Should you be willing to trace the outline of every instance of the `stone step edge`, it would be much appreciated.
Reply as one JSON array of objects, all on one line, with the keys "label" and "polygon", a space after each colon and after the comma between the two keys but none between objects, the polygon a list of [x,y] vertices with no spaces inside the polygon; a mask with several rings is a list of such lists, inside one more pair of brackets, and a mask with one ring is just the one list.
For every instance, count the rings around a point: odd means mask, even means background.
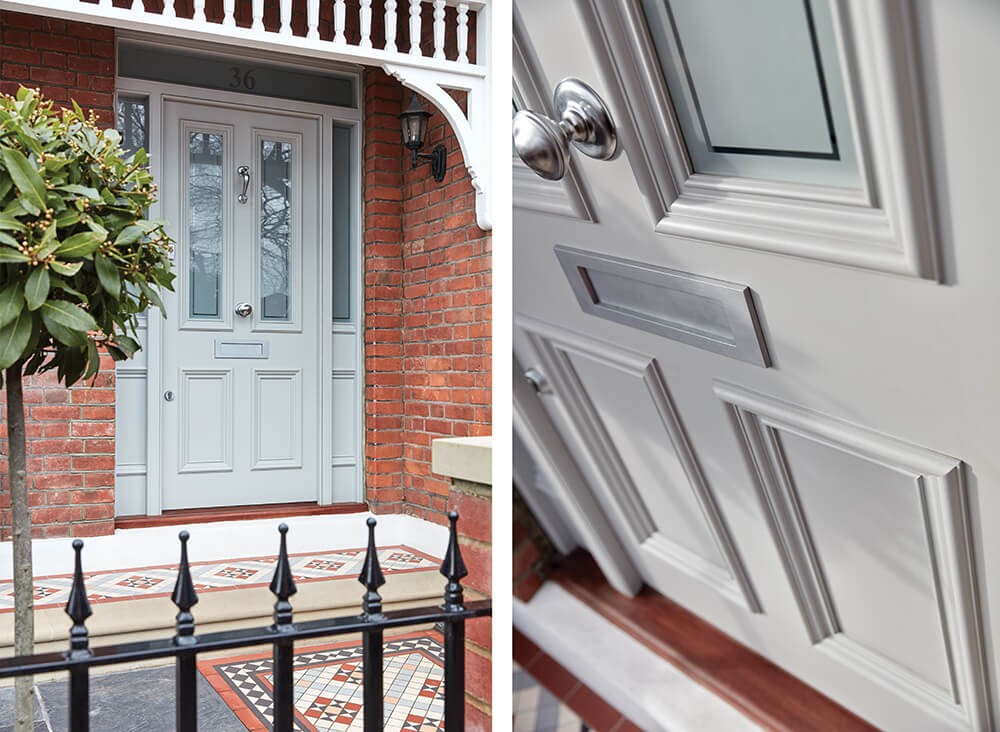
[{"label": "stone step edge", "polygon": [[[103,645],[108,637],[155,631],[166,634],[174,628],[177,609],[168,597],[140,598],[93,603],[94,614],[87,623],[92,645]],[[234,588],[201,593],[192,611],[199,629],[228,622],[260,620],[260,624],[269,623],[275,599],[266,586]],[[363,587],[355,577],[339,577],[330,579],[299,583],[297,594],[291,599],[296,614],[319,612],[335,615],[360,612]],[[442,600],[445,581],[435,567],[424,570],[390,575],[381,593],[385,604],[426,600],[419,604],[437,604]],[[55,642],[61,649],[66,645],[71,621],[59,607],[35,611],[35,627],[36,649]],[[8,612],[9,621],[0,630],[0,657],[13,656],[13,612]]]}]

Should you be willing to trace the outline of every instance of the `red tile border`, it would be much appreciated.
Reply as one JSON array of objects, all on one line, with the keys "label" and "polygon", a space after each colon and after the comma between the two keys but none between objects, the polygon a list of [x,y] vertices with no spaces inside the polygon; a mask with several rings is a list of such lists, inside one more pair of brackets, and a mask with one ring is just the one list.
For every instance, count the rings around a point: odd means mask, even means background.
[{"label": "red tile border", "polygon": [[595,732],[629,732],[640,729],[630,721],[615,708],[572,674],[515,628],[513,632],[513,659],[543,686],[573,711]]}]

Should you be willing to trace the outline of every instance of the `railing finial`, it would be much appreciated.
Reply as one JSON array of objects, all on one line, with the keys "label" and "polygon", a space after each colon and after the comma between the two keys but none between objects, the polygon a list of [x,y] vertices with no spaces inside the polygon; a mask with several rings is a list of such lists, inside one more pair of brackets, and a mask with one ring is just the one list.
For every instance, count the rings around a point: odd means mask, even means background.
[{"label": "railing finial", "polygon": [[70,617],[73,623],[70,633],[70,645],[71,651],[87,650],[89,643],[89,635],[84,623],[93,613],[87,595],[82,568],[82,549],[85,543],[80,539],[75,539],[72,544],[75,554],[75,567],[73,581],[65,609],[66,614]]},{"label": "railing finial", "polygon": [[297,592],[287,552],[287,539],[288,525],[282,522],[278,528],[280,535],[280,548],[274,575],[270,584],[270,590],[277,598],[274,607],[274,627],[279,628],[292,625],[292,606],[288,599]]},{"label": "railing finial", "polygon": [[179,610],[176,616],[176,634],[173,641],[177,645],[190,645],[194,643],[194,619],[191,609],[197,603],[198,599],[190,572],[187,545],[190,536],[188,531],[183,530],[178,534],[181,545],[181,554],[177,577],[171,597],[172,602],[177,606]]},{"label": "railing finial", "polygon": [[366,588],[366,592],[363,596],[363,614],[368,617],[382,614],[382,601],[377,589],[386,583],[379,563],[374,534],[377,522],[374,517],[369,517],[366,522],[369,530],[368,543],[366,554],[359,580]]},{"label": "railing finial", "polygon": [[451,510],[448,515],[450,524],[448,547],[440,571],[448,580],[445,590],[443,609],[450,611],[459,611],[464,609],[463,589],[460,583],[462,578],[468,575],[468,571],[461,555],[458,539],[457,526],[459,515],[457,511]]}]

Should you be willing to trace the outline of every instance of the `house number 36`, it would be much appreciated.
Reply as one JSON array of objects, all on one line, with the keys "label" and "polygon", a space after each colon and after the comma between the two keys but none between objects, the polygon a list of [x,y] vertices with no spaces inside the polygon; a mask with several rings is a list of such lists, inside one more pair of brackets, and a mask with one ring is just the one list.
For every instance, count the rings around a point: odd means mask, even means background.
[{"label": "house number 36", "polygon": [[231,69],[232,74],[229,87],[235,89],[242,89],[251,90],[255,89],[256,83],[253,69],[245,71],[239,67],[233,66]]}]

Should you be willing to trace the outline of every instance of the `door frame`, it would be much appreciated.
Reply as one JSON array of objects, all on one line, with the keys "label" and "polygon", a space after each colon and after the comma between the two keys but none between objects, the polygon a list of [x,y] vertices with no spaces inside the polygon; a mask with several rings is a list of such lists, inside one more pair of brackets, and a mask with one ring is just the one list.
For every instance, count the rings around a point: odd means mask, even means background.
[{"label": "door frame", "polygon": [[[358,96],[356,108],[319,104],[125,77],[115,75],[116,106],[118,95],[147,97],[150,168],[156,182],[162,180],[164,159],[164,101],[174,101],[223,107],[246,108],[314,120],[319,124],[318,146],[320,151],[321,201],[333,201],[333,129],[335,124],[352,129],[350,197],[351,201],[352,317],[346,321],[334,321],[332,289],[323,287],[324,274],[333,271],[333,232],[331,207],[321,205],[318,281],[320,345],[319,349],[321,405],[318,459],[320,483],[315,497],[320,505],[334,504],[333,466],[354,463],[355,475],[352,497],[340,497],[340,502],[361,502],[365,500],[364,409],[365,372],[364,365],[364,265],[362,228],[363,76],[360,68],[325,65],[313,67],[354,77]],[[164,330],[163,317],[146,317],[146,409],[145,514],[153,516],[162,514],[162,457],[166,436],[162,428],[163,350]],[[333,343],[335,334],[353,335],[354,421],[353,458],[333,455],[333,381],[343,369],[335,369]],[[231,57],[234,49],[209,43],[183,42],[120,32],[115,41],[139,42],[155,47],[187,50]],[[288,62],[288,57],[239,48],[240,59],[272,63]],[[151,218],[162,217],[162,207],[159,201],[151,207]],[[138,474],[140,466],[127,466],[125,474]],[[295,67],[312,66],[297,57]],[[116,476],[122,475],[116,463]]]}]

